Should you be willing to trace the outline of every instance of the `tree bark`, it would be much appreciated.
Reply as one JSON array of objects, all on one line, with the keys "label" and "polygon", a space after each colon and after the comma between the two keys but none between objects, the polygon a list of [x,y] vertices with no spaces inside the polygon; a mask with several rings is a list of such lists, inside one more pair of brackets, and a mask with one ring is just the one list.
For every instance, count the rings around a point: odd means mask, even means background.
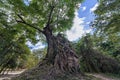
[{"label": "tree bark", "polygon": [[74,72],[78,72],[80,71],[79,67],[80,69],[79,65],[79,61],[78,57],[75,52],[71,47],[68,40],[61,36],[60,34],[56,36],[53,35],[51,31],[47,28],[45,30],[44,28],[44,33],[46,37],[48,45],[47,53],[46,58],[46,60],[52,64],[56,70],[58,70],[62,72],[70,72],[70,73]]},{"label": "tree bark", "polygon": [[[71,47],[68,40],[63,37],[60,35],[55,36],[53,35],[51,29],[50,31],[49,27],[45,27],[43,31],[43,33],[46,37],[46,38],[48,45],[47,54],[45,58],[42,62],[40,62],[38,66],[34,67],[34,68],[23,73],[19,76],[12,79],[12,80],[16,80],[18,79],[23,80],[23,79],[27,80],[31,79],[42,80],[64,80],[62,79],[67,80],[83,80],[83,77],[80,76],[85,75],[80,72],[79,61],[79,60],[75,52]],[[71,73],[73,78],[71,78],[70,79]]]},{"label": "tree bark", "polygon": [[45,29],[44,27],[44,32],[43,32],[46,38],[48,46],[47,51],[47,53],[45,59],[46,60],[50,63],[53,63],[54,60],[53,59],[54,53],[53,55],[54,51],[54,47],[53,49],[54,45],[54,40],[53,42],[54,38],[54,37],[51,30],[47,27]]}]

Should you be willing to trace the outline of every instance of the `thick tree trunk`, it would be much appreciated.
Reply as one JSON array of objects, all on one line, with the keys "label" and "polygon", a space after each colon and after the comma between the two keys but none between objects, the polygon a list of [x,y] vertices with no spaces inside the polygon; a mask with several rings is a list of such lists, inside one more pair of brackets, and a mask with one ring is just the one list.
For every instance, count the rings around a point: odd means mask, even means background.
[{"label": "thick tree trunk", "polygon": [[55,69],[60,71],[62,72],[66,72],[66,71],[71,73],[74,72],[79,72],[79,60],[75,52],[70,46],[69,41],[62,37],[61,35],[53,36],[51,32],[47,29],[47,30],[44,31],[47,41],[48,45],[48,48],[46,58],[48,61],[48,62],[52,63]]},{"label": "thick tree trunk", "polygon": [[54,56],[53,58],[54,54],[53,55],[54,52],[54,47],[53,49],[54,45],[54,41],[52,40],[54,40],[54,36],[53,36],[51,31],[49,30],[51,29],[45,28],[44,30],[44,34],[46,38],[48,44],[47,53],[45,59],[46,60],[50,63],[53,63],[55,61],[53,60]]},{"label": "thick tree trunk", "polygon": [[51,31],[47,28],[45,28],[43,34],[44,32],[44,36],[45,35],[47,40],[48,46],[47,54],[45,58],[42,62],[38,63],[40,64],[34,68],[23,73],[19,76],[12,79],[13,80],[34,80],[32,79],[41,80],[87,80],[85,79],[84,79],[83,75],[79,74],[80,70],[79,64],[79,60],[73,49],[70,46],[69,41],[64,38],[60,35],[54,36]]},{"label": "thick tree trunk", "polygon": [[79,61],[78,57],[75,52],[71,47],[69,41],[68,41],[60,35],[59,35],[55,37],[55,45],[56,43],[55,47],[57,47],[53,49],[57,50],[55,52],[56,54],[54,62],[55,67],[56,67],[62,71],[63,73],[65,71],[66,73],[66,71],[71,73],[74,72],[78,72],[79,70]]}]

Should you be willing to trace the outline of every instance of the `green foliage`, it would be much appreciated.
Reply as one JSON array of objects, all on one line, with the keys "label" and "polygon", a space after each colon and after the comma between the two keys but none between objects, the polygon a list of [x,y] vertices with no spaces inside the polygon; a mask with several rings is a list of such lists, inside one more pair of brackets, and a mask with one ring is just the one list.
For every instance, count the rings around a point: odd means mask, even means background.
[{"label": "green foliage", "polygon": [[[20,21],[20,17],[18,16],[21,16],[25,21],[26,22],[32,25],[41,29],[42,29],[46,26],[49,21],[49,17],[50,19],[50,23],[49,25],[50,25],[53,31],[54,30],[56,32],[61,31],[65,31],[66,29],[70,29],[74,15],[74,11],[77,6],[81,1],[82,0],[74,0],[76,1],[71,0],[67,1],[69,0],[41,0],[40,1],[36,0],[26,1],[28,0],[7,0],[5,1],[1,1],[1,3],[3,3],[0,8],[3,14],[7,15],[6,16],[10,16],[9,24],[10,23],[17,24],[15,20]],[[30,25],[26,25],[18,24],[22,26],[17,28],[21,28],[25,30],[27,29],[28,30],[33,31],[33,34],[37,34],[34,32],[36,31],[32,29],[34,28],[29,28],[28,26]],[[51,14],[51,17],[48,16],[50,16],[50,13],[52,9],[53,7],[53,10]],[[10,12],[7,14],[6,13],[6,12]],[[25,3],[25,1],[27,2],[29,3]],[[30,35],[29,37],[31,37]]]},{"label": "green foliage", "polygon": [[0,65],[1,73],[6,67],[6,69],[11,68],[9,69],[22,68],[30,68],[36,65],[37,64],[39,59],[37,58],[38,57],[32,54],[31,53],[27,45],[26,44],[26,40],[25,36],[22,35],[24,34],[20,34],[20,33],[16,31],[11,29],[12,28],[7,27],[5,28],[1,27],[0,38],[0,45],[1,43],[0,48]]},{"label": "green foliage", "polygon": [[[15,30],[14,28],[10,28],[13,27],[8,24],[4,24],[0,26],[0,74],[3,70],[4,71],[7,69],[14,69],[19,65],[18,62],[19,58],[25,59],[24,58],[24,56],[29,54],[30,52],[30,51],[26,44],[25,45],[26,40],[24,36],[23,35],[25,34],[19,34],[22,32],[19,30]],[[4,20],[5,19],[0,19],[0,20]],[[0,24],[2,24],[1,22]]]},{"label": "green foliage", "polygon": [[[83,38],[79,40],[76,46],[77,46],[77,53],[81,56],[80,60],[81,68],[83,71],[90,72],[98,72],[111,73],[115,73],[119,74],[120,73],[119,69],[120,71],[120,63],[118,61],[111,57],[108,57],[108,53],[107,55],[103,55],[103,53],[101,53],[102,49],[100,49],[96,46],[95,42],[92,41],[94,41],[94,37],[92,35],[88,34],[85,35],[87,36],[81,37]],[[105,48],[107,45],[104,45]],[[107,50],[110,51],[111,51],[111,50]],[[109,47],[107,48],[109,49]],[[115,49],[111,49],[113,50]]]},{"label": "green foliage", "polygon": [[36,49],[32,51],[35,56],[37,56],[41,61],[44,57],[45,59],[45,57],[47,53],[47,47],[40,49]]},{"label": "green foliage", "polygon": [[119,28],[120,22],[119,24],[120,20],[120,7],[119,9],[120,5],[120,0],[99,0],[99,4],[98,8],[95,11],[96,18],[95,19],[93,22],[93,26],[96,31],[95,36],[95,38],[97,39],[93,40],[97,42],[95,44],[96,46],[100,51],[106,55],[109,55],[119,60],[118,58],[120,54],[120,26]]},{"label": "green foliage", "polygon": [[31,68],[37,65],[39,61],[38,55],[37,57],[35,54],[31,54],[27,56],[27,59],[24,65],[26,69],[27,68]]},{"label": "green foliage", "polygon": [[97,31],[100,31],[108,34],[113,33],[120,32],[120,26],[119,28],[120,22],[119,24],[120,20],[119,21],[120,17],[120,7],[119,9],[120,5],[120,3],[119,5],[120,1],[118,0],[100,0],[99,3],[99,5],[96,11],[95,10],[96,18],[93,23],[93,27],[97,28]]},{"label": "green foliage", "polygon": [[[94,50],[93,49],[94,46],[93,45],[92,36],[90,34],[86,34],[86,36],[84,36],[77,42],[76,46],[76,50],[79,56],[80,55],[81,56],[80,61],[81,68],[83,71],[90,72],[99,72],[98,66],[99,64],[98,65],[96,58],[98,57],[96,56],[98,52]],[[94,58],[93,56],[94,54]]]}]

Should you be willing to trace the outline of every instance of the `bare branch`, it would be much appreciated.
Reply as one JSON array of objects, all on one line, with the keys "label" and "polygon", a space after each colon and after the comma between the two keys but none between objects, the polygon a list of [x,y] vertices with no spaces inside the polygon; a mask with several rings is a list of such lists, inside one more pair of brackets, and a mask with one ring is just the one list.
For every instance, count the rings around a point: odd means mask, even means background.
[{"label": "bare branch", "polygon": [[21,20],[22,22],[26,22],[25,21],[18,13],[17,15]]},{"label": "bare branch", "polygon": [[53,11],[55,7],[56,6],[51,6],[51,9],[48,17],[48,21],[46,25],[46,27],[49,27],[49,25],[51,21]]},{"label": "bare branch", "polygon": [[17,16],[21,19],[19,20],[15,20],[19,23],[21,23],[29,26],[30,27],[35,29],[38,30],[38,31],[43,33],[43,32],[40,28],[36,27],[31,24],[27,23],[22,17],[22,15],[21,17],[18,13]]}]

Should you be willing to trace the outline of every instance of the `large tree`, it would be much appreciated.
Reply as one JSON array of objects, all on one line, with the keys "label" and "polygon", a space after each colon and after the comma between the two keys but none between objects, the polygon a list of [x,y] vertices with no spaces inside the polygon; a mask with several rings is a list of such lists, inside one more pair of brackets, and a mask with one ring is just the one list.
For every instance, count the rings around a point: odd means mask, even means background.
[{"label": "large tree", "polygon": [[[48,44],[48,47],[46,56],[43,62],[52,64],[54,67],[62,72],[78,72],[79,67],[78,58],[77,56],[71,47],[70,48],[69,42],[60,35],[61,34],[57,35],[59,32],[63,32],[70,28],[72,26],[72,22],[74,17],[74,12],[76,8],[77,10],[79,3],[82,1],[80,0],[1,0],[0,3],[0,14],[5,18],[7,23],[4,23],[13,27],[10,27],[16,29],[14,30],[20,29],[23,33],[26,38],[30,40],[28,41],[36,41],[36,36],[43,35],[45,35],[41,37],[45,37]],[[3,23],[5,22],[1,22],[1,24]],[[44,63],[39,64],[40,65]]]}]

